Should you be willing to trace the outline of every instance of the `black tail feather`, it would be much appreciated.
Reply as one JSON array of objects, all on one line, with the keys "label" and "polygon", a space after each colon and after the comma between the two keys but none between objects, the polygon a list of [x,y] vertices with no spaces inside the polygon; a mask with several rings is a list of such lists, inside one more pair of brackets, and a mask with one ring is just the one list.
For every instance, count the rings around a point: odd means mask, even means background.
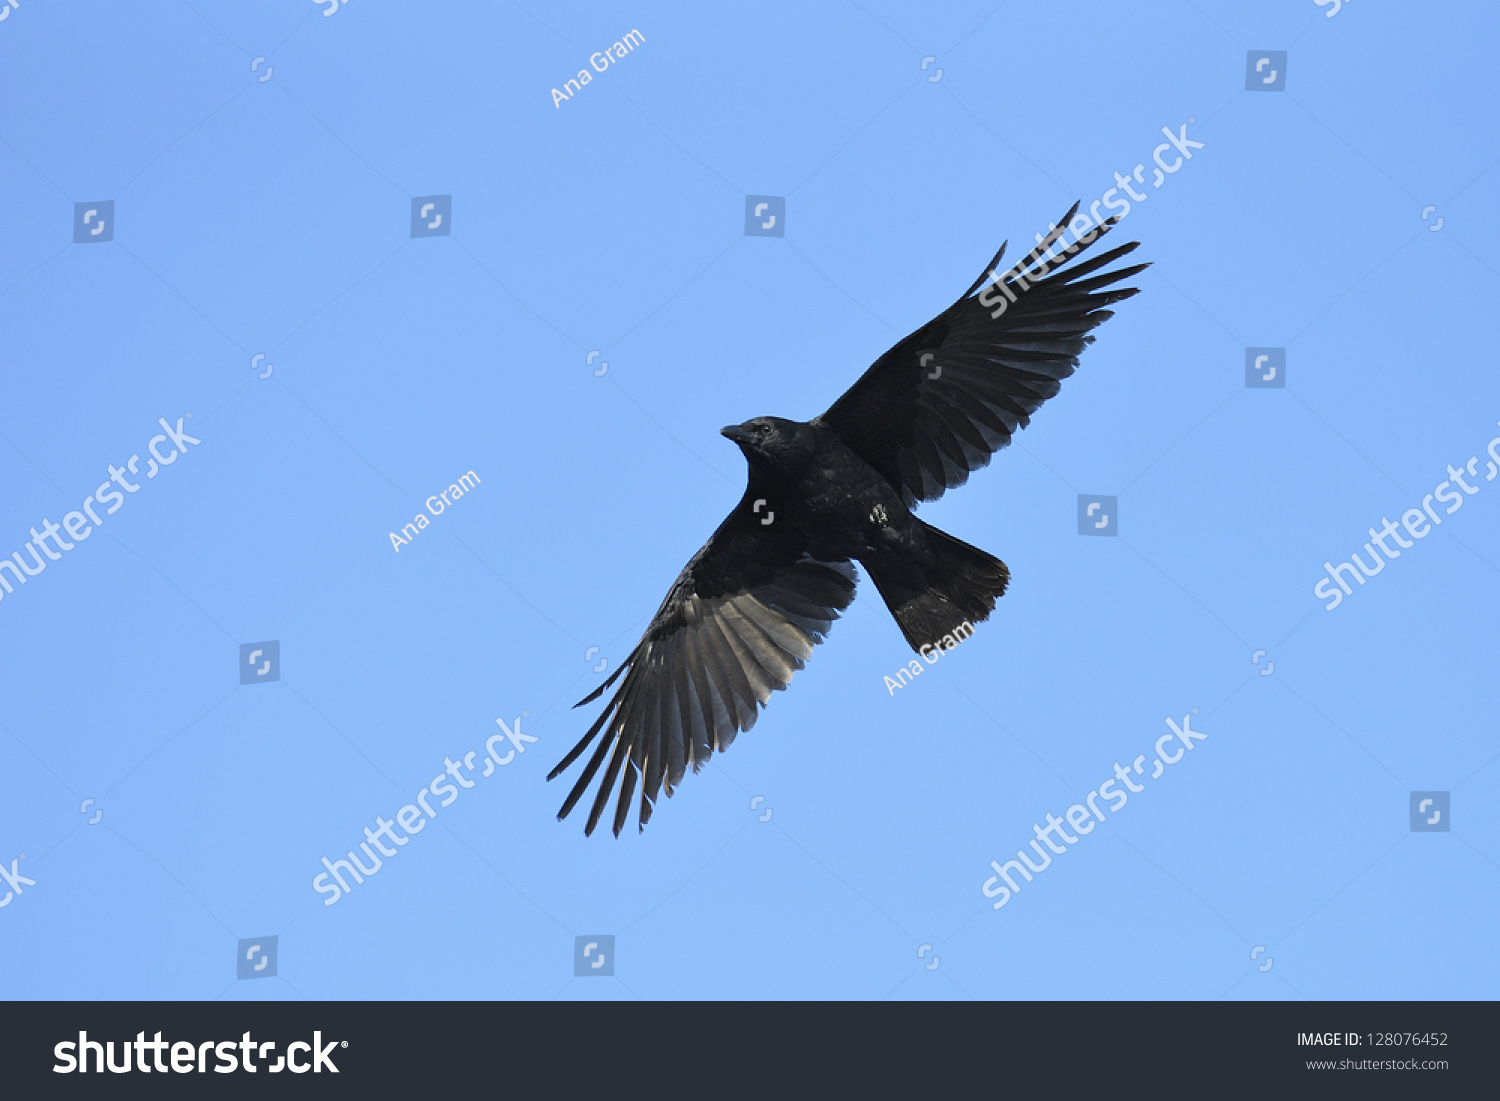
[{"label": "black tail feather", "polygon": [[[936,645],[962,625],[986,620],[1009,583],[1009,571],[1001,560],[913,517],[924,533],[928,552],[923,561],[874,559],[863,562],[907,641],[919,653],[923,646]],[[957,638],[967,637],[967,632],[959,632]]]}]

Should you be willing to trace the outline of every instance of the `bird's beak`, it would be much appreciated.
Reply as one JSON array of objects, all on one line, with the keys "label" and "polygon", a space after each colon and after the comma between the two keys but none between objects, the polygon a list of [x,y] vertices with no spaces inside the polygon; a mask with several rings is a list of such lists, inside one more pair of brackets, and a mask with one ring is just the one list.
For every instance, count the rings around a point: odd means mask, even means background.
[{"label": "bird's beak", "polygon": [[721,429],[720,434],[725,437],[739,444],[743,444],[749,442],[751,435],[742,425],[731,425]]}]

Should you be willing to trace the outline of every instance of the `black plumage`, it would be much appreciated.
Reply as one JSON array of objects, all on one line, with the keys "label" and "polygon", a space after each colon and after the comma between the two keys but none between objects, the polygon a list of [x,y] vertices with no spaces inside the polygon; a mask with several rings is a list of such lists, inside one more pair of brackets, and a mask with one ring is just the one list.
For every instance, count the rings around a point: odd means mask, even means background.
[{"label": "black plumage", "polygon": [[[748,459],[748,482],[744,497],[679,575],[638,645],[612,675],[577,707],[597,699],[623,675],[623,681],[587,733],[548,776],[553,779],[600,739],[558,815],[569,815],[601,767],[606,768],[584,827],[591,834],[618,782],[613,831],[618,837],[639,783],[638,825],[643,829],[663,788],[670,797],[684,776],[752,727],[772,692],[785,688],[855,595],[854,560],[864,565],[913,650],[937,642],[961,623],[985,620],[1010,580],[1005,563],[915,518],[911,509],[964,482],[1014,435],[1073,372],[1094,328],[1113,315],[1106,307],[1138,292],[1115,285],[1145,268],[1144,264],[1094,274],[1137,248],[1133,242],[1076,263],[1077,258],[1109,231],[1114,219],[1051,253],[1063,230],[1054,230],[1013,269],[998,270],[1005,245],[973,285],[946,310],[881,356],[826,412],[806,423],[763,416],[722,430]],[[1077,205],[1058,224],[1068,227]]]}]

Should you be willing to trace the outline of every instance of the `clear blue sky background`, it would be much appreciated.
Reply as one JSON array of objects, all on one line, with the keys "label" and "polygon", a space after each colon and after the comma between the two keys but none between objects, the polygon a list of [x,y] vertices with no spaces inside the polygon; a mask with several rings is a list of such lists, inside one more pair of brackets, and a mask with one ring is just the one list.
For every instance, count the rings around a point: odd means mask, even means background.
[{"label": "clear blue sky background", "polygon": [[[1493,341],[1500,144],[1493,6],[1272,3],[819,3],[689,10],[679,5],[347,4],[328,17],[310,0],[101,5],[27,0],[0,24],[0,554],[81,502],[169,420],[202,439],[73,550],[0,603],[0,861],[36,881],[0,911],[5,998],[1481,998],[1500,990],[1500,770],[1494,666],[1500,571],[1500,483],[1482,478],[1500,407]],[[627,653],[672,579],[741,494],[744,462],[716,429],[758,414],[815,415],[892,343],[954,300],[1005,237],[1022,246],[1077,199],[1094,201],[1188,119],[1201,148],[1120,226],[1153,264],[1058,397],[996,462],[922,516],[1008,561],[1013,588],[976,636],[893,697],[882,680],[912,657],[869,585],[788,692],[636,835],[583,838],[581,820],[553,820],[566,786],[543,779],[592,716],[567,709]],[[1050,812],[1060,814],[1193,709],[1207,740],[996,912],[980,886]],[[354,893],[327,907],[311,880],[442,771],[520,714],[535,744],[464,795]],[[1346,557],[1474,455],[1480,493],[1331,613],[1312,593],[1327,560]],[[397,554],[388,536],[470,469],[483,481]],[[646,41],[559,107],[549,93],[632,28]],[[785,196],[785,238],[744,237],[744,195]],[[615,977],[573,978],[575,935],[615,936]],[[1247,346],[1286,347],[1286,389],[1245,388]],[[279,936],[276,978],[236,981],[238,940]],[[1078,494],[1118,496],[1119,536],[1079,537]],[[114,201],[113,241],[72,244],[74,202]],[[1288,50],[1285,92],[1245,91],[1249,50]],[[1451,832],[1411,832],[1410,792],[1451,791]],[[411,239],[411,198],[452,195],[451,235]],[[240,686],[241,643],[280,643],[280,681]]]}]

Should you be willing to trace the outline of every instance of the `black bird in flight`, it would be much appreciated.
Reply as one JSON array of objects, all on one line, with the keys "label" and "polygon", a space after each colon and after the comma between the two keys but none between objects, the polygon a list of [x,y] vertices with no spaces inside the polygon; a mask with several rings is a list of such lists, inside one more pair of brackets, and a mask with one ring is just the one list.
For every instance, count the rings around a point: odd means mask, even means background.
[{"label": "black bird in flight", "polygon": [[[1113,315],[1106,307],[1138,292],[1114,285],[1146,268],[1145,264],[1093,274],[1137,248],[1135,241],[1076,264],[1072,262],[1117,221],[1113,218],[1068,245],[1051,248],[1064,232],[1056,228],[1018,264],[1003,273],[998,268],[1005,246],[970,288],[940,315],[892,347],[829,409],[806,423],[764,416],[722,429],[748,460],[748,483],[743,498],[679,575],[636,648],[605,682],[576,706],[592,702],[628,670],[628,675],[586,734],[547,777],[553,780],[603,734],[558,815],[568,816],[608,757],[584,830],[592,833],[618,780],[613,832],[618,837],[640,782],[639,828],[649,821],[662,787],[670,797],[690,764],[694,770],[752,726],[773,692],[785,688],[854,597],[854,559],[865,567],[912,649],[937,643],[962,623],[984,620],[1007,587],[1009,572],[1002,561],[917,519],[911,511],[984,467],[1074,370],[1094,328]],[[1067,228],[1077,204],[1058,224]]]}]

